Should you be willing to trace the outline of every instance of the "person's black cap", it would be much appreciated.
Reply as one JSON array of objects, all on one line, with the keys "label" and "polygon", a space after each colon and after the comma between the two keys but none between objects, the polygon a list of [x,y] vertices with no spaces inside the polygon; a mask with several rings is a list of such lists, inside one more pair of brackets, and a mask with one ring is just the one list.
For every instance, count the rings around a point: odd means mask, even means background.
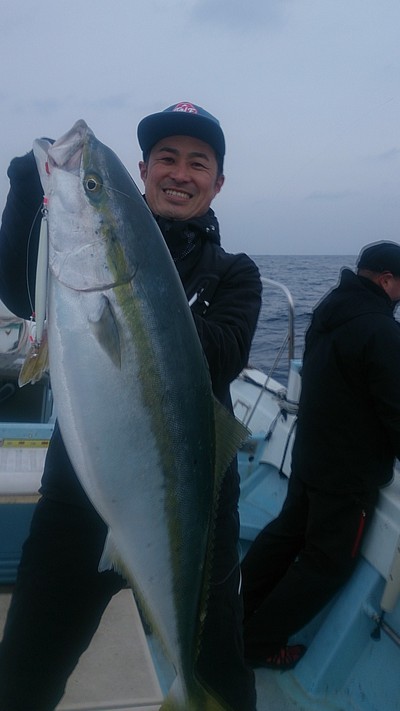
[{"label": "person's black cap", "polygon": [[225,153],[225,139],[219,121],[208,112],[199,106],[189,102],[179,102],[158,113],[152,114],[142,119],[138,126],[137,132],[139,144],[142,150],[144,160],[146,160],[153,146],[159,141],[169,136],[183,135],[196,138],[205,142],[213,148],[216,154],[219,172],[223,172],[223,161]]},{"label": "person's black cap", "polygon": [[365,269],[377,273],[390,272],[395,276],[400,276],[400,245],[394,242],[384,241],[365,246],[360,254],[357,265],[358,269]]}]

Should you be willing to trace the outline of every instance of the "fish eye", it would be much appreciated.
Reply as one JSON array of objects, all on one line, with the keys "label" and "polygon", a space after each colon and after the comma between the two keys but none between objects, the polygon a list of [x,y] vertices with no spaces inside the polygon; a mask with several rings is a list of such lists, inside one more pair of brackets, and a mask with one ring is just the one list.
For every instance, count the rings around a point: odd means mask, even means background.
[{"label": "fish eye", "polygon": [[99,177],[93,173],[89,175],[85,176],[84,183],[85,190],[92,195],[99,193],[102,187],[102,184]]}]

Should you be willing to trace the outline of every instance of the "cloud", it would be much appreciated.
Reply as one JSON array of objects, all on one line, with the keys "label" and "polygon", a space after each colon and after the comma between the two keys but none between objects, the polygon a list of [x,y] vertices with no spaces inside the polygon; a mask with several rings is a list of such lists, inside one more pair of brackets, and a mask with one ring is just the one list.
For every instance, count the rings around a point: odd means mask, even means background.
[{"label": "cloud", "polygon": [[112,110],[119,109],[124,110],[128,109],[131,105],[132,101],[129,94],[121,93],[114,95],[106,96],[102,96],[96,99],[89,100],[86,102],[81,102],[85,105],[91,109],[100,110]]},{"label": "cloud", "polygon": [[62,110],[68,103],[67,99],[59,99],[48,97],[43,97],[32,100],[30,105],[40,114],[49,114],[58,111]]},{"label": "cloud", "polygon": [[375,160],[385,162],[389,161],[396,160],[400,157],[400,148],[395,147],[376,155],[374,158]]},{"label": "cloud", "polygon": [[325,191],[327,192],[319,191],[315,191],[306,196],[306,200],[325,201],[339,201],[347,199],[354,196],[356,193],[350,190],[344,190],[342,191]]},{"label": "cloud", "polygon": [[197,0],[192,11],[192,16],[195,21],[200,21],[212,25],[217,25],[228,30],[233,29],[245,30],[248,29],[258,29],[267,27],[274,28],[281,26],[284,19],[286,6],[289,0],[245,0],[201,0]]}]

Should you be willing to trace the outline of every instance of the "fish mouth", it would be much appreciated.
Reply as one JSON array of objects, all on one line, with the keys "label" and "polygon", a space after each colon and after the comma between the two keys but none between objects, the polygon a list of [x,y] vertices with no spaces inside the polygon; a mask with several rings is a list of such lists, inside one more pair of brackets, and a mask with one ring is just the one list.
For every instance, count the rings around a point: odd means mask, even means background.
[{"label": "fish mouth", "polygon": [[88,137],[93,134],[91,130],[83,119],[79,119],[69,131],[52,144],[46,139],[39,139],[38,144],[44,149],[47,154],[47,160],[46,171],[50,174],[53,167],[59,168],[75,174],[79,174],[80,170],[83,149]]}]

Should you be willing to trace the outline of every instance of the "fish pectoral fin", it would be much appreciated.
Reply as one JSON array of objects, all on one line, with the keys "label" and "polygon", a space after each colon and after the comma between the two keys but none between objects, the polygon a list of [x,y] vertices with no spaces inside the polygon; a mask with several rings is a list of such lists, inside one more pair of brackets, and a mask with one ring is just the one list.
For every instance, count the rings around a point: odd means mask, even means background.
[{"label": "fish pectoral fin", "polygon": [[111,530],[109,528],[102,554],[99,562],[98,569],[99,573],[104,571],[113,570],[121,575],[126,579],[127,579],[126,569],[122,558],[120,555],[114,540]]},{"label": "fish pectoral fin", "polygon": [[227,468],[240,448],[250,435],[248,428],[244,425],[217,400],[214,397],[215,431],[216,452],[215,457],[215,474],[217,481],[222,478]]},{"label": "fish pectoral fin", "polygon": [[112,307],[108,298],[103,293],[96,317],[92,315],[88,320],[92,331],[101,347],[107,354],[115,365],[119,368],[121,367],[121,351],[119,331],[117,322]]}]

